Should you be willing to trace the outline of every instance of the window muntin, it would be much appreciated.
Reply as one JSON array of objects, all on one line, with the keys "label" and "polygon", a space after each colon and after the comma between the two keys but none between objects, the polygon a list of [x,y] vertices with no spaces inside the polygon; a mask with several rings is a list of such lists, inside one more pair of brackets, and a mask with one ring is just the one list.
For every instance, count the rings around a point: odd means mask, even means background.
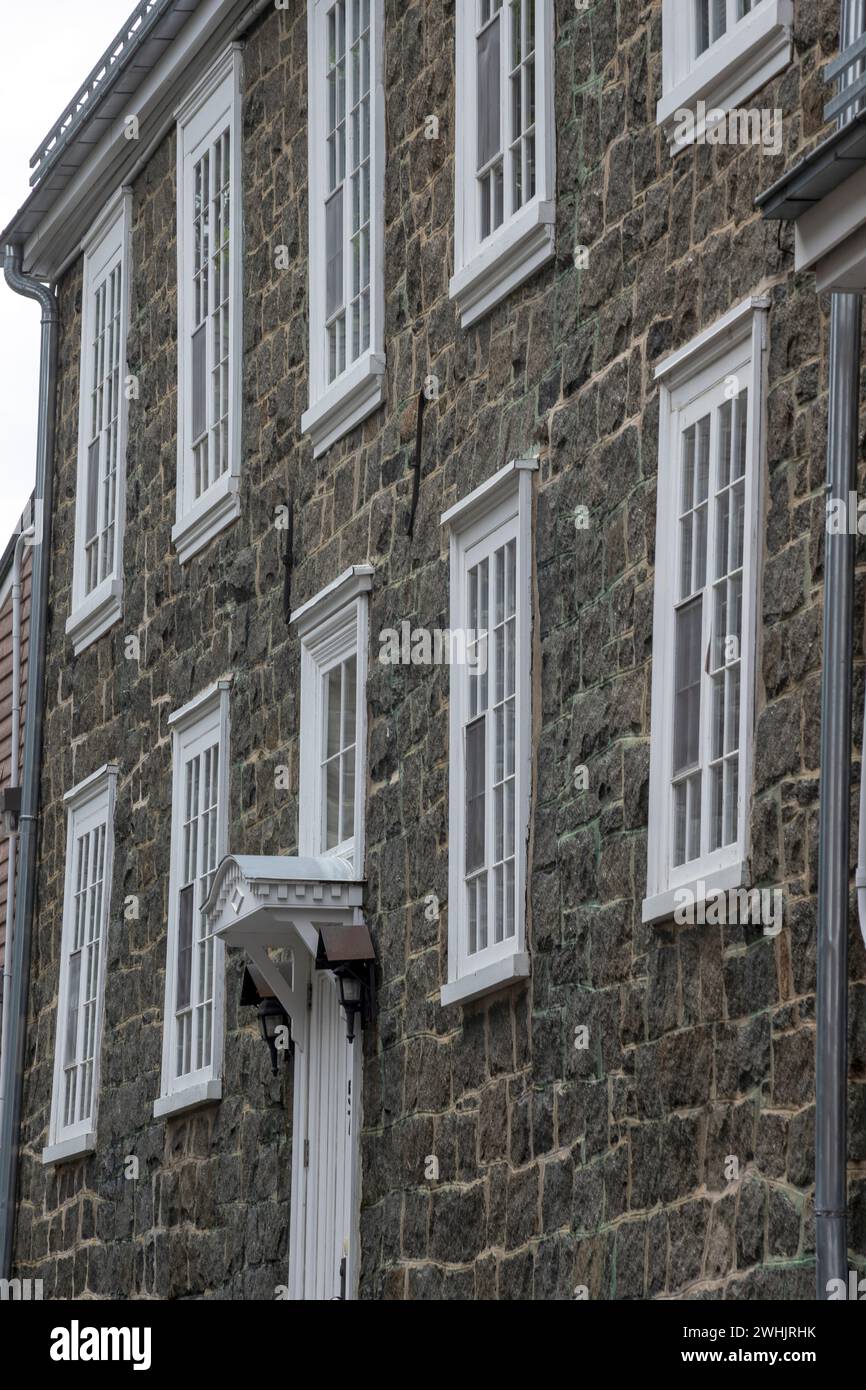
[{"label": "window muntin", "polygon": [[178,939],[175,990],[175,1073],[177,1079],[211,1066],[212,1059],[214,990],[214,940],[201,909],[209,893],[219,854],[219,784],[220,756],[219,741],[214,742],[185,759],[182,773],[183,805],[181,871],[177,897]]},{"label": "window muntin", "polygon": [[122,279],[121,251],[117,253],[91,290],[90,341],[89,426],[86,459],[86,519],[84,537],[85,576],[84,593],[89,596],[98,584],[113,574],[116,563],[116,528],[121,409]]},{"label": "window muntin", "polygon": [[131,192],[122,189],[105,207],[86,240],[83,267],[75,536],[71,605],[65,628],[78,654],[110,628],[121,614],[127,423],[126,356]]},{"label": "window muntin", "polygon": [[537,466],[532,459],[511,463],[443,514],[442,523],[450,529],[450,630],[453,638],[449,688],[449,848],[448,977],[441,990],[442,1004],[466,1001],[530,972],[525,943],[525,914],[531,773],[531,657],[532,475]]},{"label": "window muntin", "polygon": [[107,828],[104,821],[76,838],[74,851],[75,865],[74,870],[73,931],[65,964],[68,982],[64,1031],[62,1124],[65,1129],[87,1119],[91,1111],[93,1099],[93,1080],[101,951],[105,922],[105,857]]},{"label": "window muntin", "polygon": [[693,0],[696,17],[696,47],[695,58],[700,56],[752,11],[752,0]]},{"label": "window muntin", "polygon": [[228,850],[228,789],[229,683],[223,682],[173,715],[173,775],[165,1029],[161,1113],[172,1096],[195,1093],[201,1099],[216,1099],[213,1089],[222,1071],[224,945],[209,929],[207,918],[201,909],[211,888],[215,871]]},{"label": "window muntin", "polygon": [[327,13],[326,129],[325,266],[326,291],[325,324],[329,384],[333,382],[370,347],[371,239],[371,0],[337,0]]},{"label": "window muntin", "polygon": [[478,238],[483,242],[536,194],[536,111],[537,107],[536,0],[474,0],[476,11],[475,55],[477,76],[476,163]]},{"label": "window muntin", "polygon": [[241,63],[239,45],[232,45],[202,78],[178,113],[178,444],[176,517],[171,536],[183,565],[238,517],[240,506],[243,283],[242,268],[242,226],[239,214],[241,186]]},{"label": "window muntin", "polygon": [[322,677],[323,718],[322,722],[323,744],[321,770],[322,790],[321,801],[323,810],[322,845],[325,852],[333,851],[353,840],[355,821],[355,783],[357,692],[357,655],[353,654],[329,669]]},{"label": "window muntin", "polygon": [[684,890],[696,895],[748,885],[749,811],[752,779],[758,596],[761,564],[760,519],[768,300],[755,298],[744,301],[657,367],[656,377],[661,384],[650,753],[650,805],[658,811],[649,820],[646,897],[642,911],[644,921],[662,921],[673,913]]},{"label": "window muntin", "polygon": [[369,633],[369,592],[372,585],[372,568],[366,565],[353,567],[292,615],[301,639],[301,698],[299,778],[302,795],[298,832],[300,854],[313,856],[337,854],[353,863],[358,877],[363,876],[366,784],[366,680]]},{"label": "window muntin", "polygon": [[229,468],[230,326],[231,131],[227,128],[221,131],[194,164],[191,235],[193,244],[193,311],[191,331],[193,498],[197,499]]},{"label": "window muntin", "polygon": [[67,810],[66,862],[50,1139],[45,1161],[61,1156],[53,1151],[66,1145],[70,1154],[91,1147],[98,1100],[99,1055],[102,1024],[106,942],[108,928],[113,854],[113,826],[116,767],[105,767],[66,796]]},{"label": "window muntin", "polygon": [[675,869],[737,842],[739,828],[740,700],[744,542],[749,392],[744,386],[731,400],[722,394],[723,388],[701,402],[696,420],[687,415],[680,437],[677,537],[677,591],[674,609],[674,673],[672,786],[672,863]]},{"label": "window muntin", "polygon": [[371,415],[384,398],[384,202],[385,112],[383,73],[384,0],[308,0],[309,80],[309,404],[301,419],[301,431],[310,435],[316,458]]},{"label": "window muntin", "polygon": [[555,17],[552,0],[458,0],[456,13],[455,264],[448,291],[458,304],[464,329],[476,322],[554,257],[556,211],[554,92]]},{"label": "window muntin", "polygon": [[465,829],[463,869],[467,931],[466,953],[470,957],[515,937],[515,865],[516,730],[519,716],[516,675],[516,578],[517,558],[516,523],[511,523],[494,545],[467,569],[465,628],[475,636],[478,664],[463,667],[464,701],[463,751],[465,766]]}]

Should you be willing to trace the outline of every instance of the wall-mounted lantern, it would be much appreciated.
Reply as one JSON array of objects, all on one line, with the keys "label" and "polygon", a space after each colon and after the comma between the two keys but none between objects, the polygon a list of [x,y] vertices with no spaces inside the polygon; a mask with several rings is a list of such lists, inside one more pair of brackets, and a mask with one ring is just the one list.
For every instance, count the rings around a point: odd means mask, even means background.
[{"label": "wall-mounted lantern", "polygon": [[289,1018],[283,1006],[254,964],[248,964],[244,973],[240,1001],[242,1007],[256,1006],[261,1035],[269,1050],[273,1075],[278,1076],[278,1055],[281,1050],[290,1056],[294,1048],[291,1040],[285,1045],[284,1039],[288,1036]]},{"label": "wall-mounted lantern", "polygon": [[323,924],[320,928],[315,964],[317,970],[331,970],[337,978],[340,992],[340,1001],[346,1015],[347,1025],[347,1039],[350,1044],[354,1041],[356,1016],[360,1015],[361,1027],[373,1021],[375,1009],[375,953],[369,930],[361,920],[347,926]]}]

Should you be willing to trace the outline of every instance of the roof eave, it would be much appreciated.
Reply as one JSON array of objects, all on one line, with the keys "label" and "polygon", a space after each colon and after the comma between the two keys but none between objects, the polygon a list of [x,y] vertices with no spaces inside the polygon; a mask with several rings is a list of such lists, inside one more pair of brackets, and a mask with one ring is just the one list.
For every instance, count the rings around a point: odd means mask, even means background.
[{"label": "roof eave", "polygon": [[866,164],[866,109],[845,126],[834,132],[776,182],[756,198],[755,203],[767,220],[795,220]]}]

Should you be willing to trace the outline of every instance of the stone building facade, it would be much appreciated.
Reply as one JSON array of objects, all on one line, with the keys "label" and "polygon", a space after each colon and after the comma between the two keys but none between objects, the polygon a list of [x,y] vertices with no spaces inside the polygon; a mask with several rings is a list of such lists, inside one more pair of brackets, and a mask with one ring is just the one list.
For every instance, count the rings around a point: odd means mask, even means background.
[{"label": "stone building facade", "polygon": [[[15,1273],[43,1279],[46,1297],[270,1298],[287,1283],[292,1159],[292,1065],[274,1081],[250,1014],[239,1006],[243,955],[226,957],[224,1090],[221,1101],[155,1120],[163,1041],[172,787],[170,714],[231,671],[230,851],[252,855],[296,855],[304,800],[299,771],[300,639],[287,617],[351,566],[371,565],[365,914],[377,951],[377,1018],[364,1029],[357,1296],[379,1299],[811,1298],[814,1281],[814,1004],[828,302],[793,265],[792,232],[763,220],[753,201],[824,132],[822,66],[838,49],[838,0],[795,0],[790,58],[748,104],[784,112],[784,148],[697,144],[672,152],[655,110],[662,93],[663,25],[661,0],[555,0],[556,252],[544,266],[467,329],[448,290],[454,260],[455,0],[384,4],[384,63],[387,158],[384,189],[385,403],[317,458],[298,423],[309,402],[307,21],[303,4],[264,8],[242,38],[243,235],[242,459],[238,518],[184,565],[173,547],[178,430],[177,133],[170,129],[132,179],[128,367],[140,386],[129,406],[122,618],[77,656],[65,631],[73,584],[83,272],[77,256],[58,279],[61,337],[40,850],[20,1146]],[[646,897],[660,397],[655,368],[748,297],[767,298],[766,445],[757,544],[760,569],[750,830],[752,883],[784,891],[783,931],[642,921]],[[446,666],[383,666],[376,658],[386,628],[449,628],[449,547],[439,516],[511,461],[533,457],[532,775],[527,916],[531,976],[469,1002],[444,1005],[449,887],[449,673]],[[97,1140],[94,1151],[66,1162],[42,1163],[51,1108],[66,845],[65,793],[104,765],[118,763]],[[866,1251],[863,1189],[866,962],[851,914],[851,1258]],[[439,386],[424,408],[417,513],[409,535],[420,392],[434,375]],[[857,624],[857,692],[862,696],[862,582]]]}]

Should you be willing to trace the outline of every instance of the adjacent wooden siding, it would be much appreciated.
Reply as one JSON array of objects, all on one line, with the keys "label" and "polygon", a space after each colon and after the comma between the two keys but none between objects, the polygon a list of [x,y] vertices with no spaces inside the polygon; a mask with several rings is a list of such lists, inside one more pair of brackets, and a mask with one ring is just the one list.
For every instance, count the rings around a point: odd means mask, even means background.
[{"label": "adjacent wooden siding", "polygon": [[[0,611],[0,786],[8,786],[11,780],[12,669],[12,597],[10,592]],[[23,574],[21,694],[22,714],[19,754],[19,779],[24,740],[23,706],[26,699],[28,645],[32,557],[32,549],[26,548],[24,557]],[[5,833],[0,832],[0,968],[3,963],[5,952],[5,932],[9,869],[9,841]]]}]

